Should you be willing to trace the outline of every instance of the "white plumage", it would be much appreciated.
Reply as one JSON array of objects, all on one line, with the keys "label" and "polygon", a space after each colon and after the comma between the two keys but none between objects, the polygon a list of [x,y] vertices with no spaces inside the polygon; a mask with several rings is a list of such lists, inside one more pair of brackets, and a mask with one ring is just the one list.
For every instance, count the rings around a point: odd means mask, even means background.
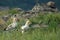
[{"label": "white plumage", "polygon": [[7,30],[15,28],[17,25],[17,23],[15,22],[13,23],[12,23],[9,25],[8,26],[6,29]]},{"label": "white plumage", "polygon": [[5,30],[7,30],[15,28],[17,25],[17,18],[15,16],[13,19],[13,22],[9,25],[8,26]]},{"label": "white plumage", "polygon": [[23,33],[31,27],[28,26],[32,23],[28,20],[27,20],[24,26],[21,27],[22,31],[22,33]]}]

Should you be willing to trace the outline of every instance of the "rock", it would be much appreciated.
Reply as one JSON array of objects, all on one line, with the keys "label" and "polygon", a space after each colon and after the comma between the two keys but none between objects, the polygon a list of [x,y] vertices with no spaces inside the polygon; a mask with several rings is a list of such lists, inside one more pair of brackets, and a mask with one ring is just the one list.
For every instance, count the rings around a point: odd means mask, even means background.
[{"label": "rock", "polygon": [[48,25],[44,24],[39,25],[42,27],[48,27]]},{"label": "rock", "polygon": [[47,6],[51,7],[49,8],[55,8],[53,9],[57,8],[55,6],[55,2],[51,1],[50,0],[47,4]]},{"label": "rock", "polygon": [[2,18],[5,22],[9,20],[8,19],[12,16],[10,15],[4,15]]},{"label": "rock", "polygon": [[49,9],[48,10],[52,12],[57,12],[58,10],[56,7],[55,2],[51,1],[50,0],[47,4],[47,6]]},{"label": "rock", "polygon": [[36,24],[32,25],[32,28],[40,28],[40,25]]},{"label": "rock", "polygon": [[37,13],[40,11],[40,7],[41,7],[39,3],[37,3],[32,9],[31,11]]},{"label": "rock", "polygon": [[32,25],[32,28],[40,28],[42,27],[45,28],[49,26],[45,24],[39,24],[41,25],[37,24]]}]

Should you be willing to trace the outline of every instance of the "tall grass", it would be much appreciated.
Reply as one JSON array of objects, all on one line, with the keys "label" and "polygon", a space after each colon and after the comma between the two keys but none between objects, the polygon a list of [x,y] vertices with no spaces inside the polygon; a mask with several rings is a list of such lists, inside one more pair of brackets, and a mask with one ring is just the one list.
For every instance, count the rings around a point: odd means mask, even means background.
[{"label": "tall grass", "polygon": [[[55,13],[49,14],[50,13],[44,14],[40,14],[39,12],[39,15],[34,17],[30,18],[30,20],[32,23],[31,28],[33,24],[47,24],[49,26],[46,28],[32,28],[27,31],[23,34],[21,32],[20,28],[23,24],[24,26],[25,20],[24,22],[25,19],[24,18],[20,18],[19,22],[17,23],[19,23],[16,29],[7,31],[3,31],[1,28],[2,31],[0,31],[0,40],[60,40],[60,30],[58,26],[59,23],[60,25],[60,14],[59,13],[57,14],[58,13],[54,14]],[[7,24],[6,27],[12,22],[9,20],[5,23]],[[13,12],[14,13],[14,11],[11,12],[11,14]],[[13,14],[12,14],[12,15],[13,15]]]}]

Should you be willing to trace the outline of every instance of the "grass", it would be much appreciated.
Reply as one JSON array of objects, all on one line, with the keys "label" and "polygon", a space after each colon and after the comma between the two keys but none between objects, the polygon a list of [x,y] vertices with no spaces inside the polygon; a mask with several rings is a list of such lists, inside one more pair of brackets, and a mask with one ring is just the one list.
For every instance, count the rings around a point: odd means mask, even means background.
[{"label": "grass", "polygon": [[[60,27],[59,29],[58,24],[60,24],[60,14],[59,13],[55,14],[54,13],[50,14],[40,14],[37,16],[30,18],[31,23],[32,21],[32,25],[35,24],[39,24],[43,23],[48,25],[50,27],[44,28],[38,28],[32,29],[34,28],[29,29],[28,31],[23,34],[22,34],[20,29],[21,25],[23,25],[25,22],[23,18],[20,18],[19,24],[18,24],[17,28],[13,30],[5,31],[1,30],[0,33],[0,40],[60,40]],[[8,22],[5,23],[7,24],[6,27],[9,23],[10,24],[11,21],[9,19]],[[16,12],[11,11],[14,13]],[[31,27],[32,27],[32,26],[31,25]]]},{"label": "grass", "polygon": [[[27,31],[27,32],[25,32],[24,34],[21,34],[21,32],[20,31],[16,31],[16,30],[15,31],[5,31],[5,32],[0,32],[0,40],[57,40],[58,38],[57,38],[57,34],[52,30],[52,32],[49,32],[48,30],[46,31],[41,29],[35,29],[31,31]],[[59,34],[59,33],[58,34]],[[59,35],[58,36],[59,36]]]}]

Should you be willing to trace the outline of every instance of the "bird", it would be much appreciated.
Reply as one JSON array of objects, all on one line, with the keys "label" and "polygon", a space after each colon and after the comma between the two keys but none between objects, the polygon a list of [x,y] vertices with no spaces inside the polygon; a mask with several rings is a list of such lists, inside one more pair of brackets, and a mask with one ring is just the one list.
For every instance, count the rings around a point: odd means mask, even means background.
[{"label": "bird", "polygon": [[22,34],[30,28],[29,25],[31,24],[30,20],[27,20],[25,24],[25,26],[24,24],[21,28],[22,30]]},{"label": "bird", "polygon": [[10,25],[9,24],[7,28],[5,28],[5,30],[9,30],[15,28],[17,25],[17,20],[18,20],[15,14],[12,21],[13,21]]}]

